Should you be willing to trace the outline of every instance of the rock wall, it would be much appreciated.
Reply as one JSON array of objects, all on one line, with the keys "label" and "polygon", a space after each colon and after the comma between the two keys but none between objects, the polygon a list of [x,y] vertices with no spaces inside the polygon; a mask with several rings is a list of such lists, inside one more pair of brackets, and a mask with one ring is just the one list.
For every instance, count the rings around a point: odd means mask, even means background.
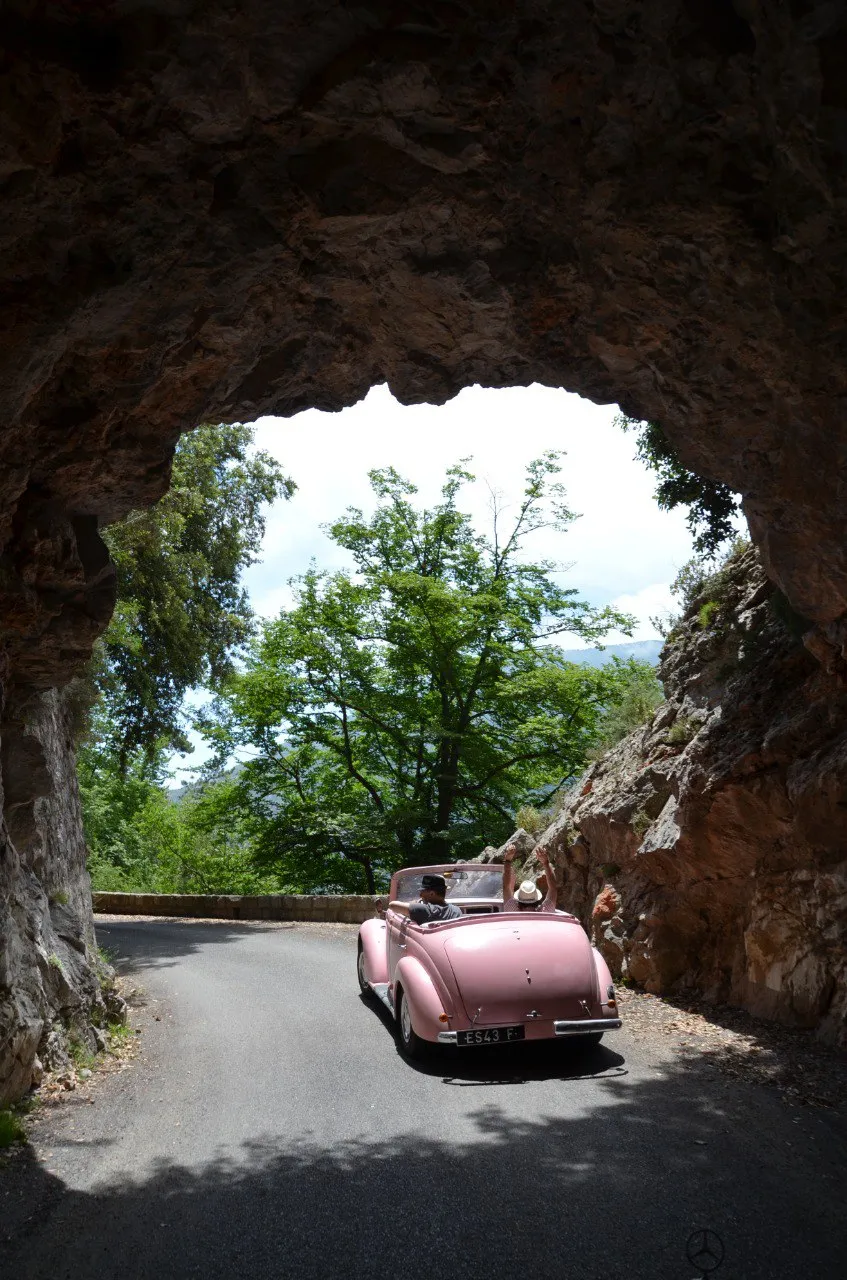
[{"label": "rock wall", "polygon": [[733,561],[722,578],[697,597],[665,646],[659,668],[668,698],[649,723],[629,736],[586,772],[555,822],[541,837],[558,866],[561,904],[578,913],[616,976],[629,977],[654,993],[692,990],[792,1024],[817,1028],[824,1039],[847,1045],[847,842],[843,836],[847,798],[847,691],[815,662],[799,639],[804,625],[765,576],[752,549]]},{"label": "rock wall", "polygon": [[2,724],[3,825],[0,829],[0,1107],[39,1081],[43,1065],[60,1065],[69,1034],[93,1050],[99,1046],[97,1026],[121,1012],[116,1006],[107,1011],[97,974],[107,968],[97,958],[71,732],[71,715],[65,698],[54,690],[6,706]]},{"label": "rock wall", "polygon": [[[842,484],[845,464],[847,224],[847,34],[843,6],[802,0],[573,0],[566,6],[547,0],[335,0],[202,0],[6,0],[0,12],[0,300],[0,662],[9,707],[71,679],[108,616],[115,587],[97,527],[164,492],[175,439],[198,421],[343,407],[383,380],[403,402],[442,401],[467,385],[557,384],[661,422],[689,465],[738,489],[769,572],[815,628],[815,652],[833,672],[847,659],[847,523]],[[37,938],[53,927],[46,895],[4,827],[1,873],[6,974],[37,971]],[[30,1036],[45,980],[26,979],[5,1037]],[[3,733],[11,770],[31,747],[16,709]],[[22,768],[11,782],[20,816],[43,795]]]}]

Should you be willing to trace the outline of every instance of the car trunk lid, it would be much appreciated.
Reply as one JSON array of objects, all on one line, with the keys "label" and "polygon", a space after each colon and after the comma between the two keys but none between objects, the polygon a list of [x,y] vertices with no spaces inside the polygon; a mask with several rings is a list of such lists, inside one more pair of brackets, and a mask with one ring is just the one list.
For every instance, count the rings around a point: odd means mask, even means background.
[{"label": "car trunk lid", "polygon": [[561,918],[536,916],[522,920],[518,918],[475,922],[472,926],[451,930],[443,945],[468,1017],[477,1026],[522,1024],[528,1019],[573,1019],[597,1015],[595,972],[588,939],[578,922]]}]

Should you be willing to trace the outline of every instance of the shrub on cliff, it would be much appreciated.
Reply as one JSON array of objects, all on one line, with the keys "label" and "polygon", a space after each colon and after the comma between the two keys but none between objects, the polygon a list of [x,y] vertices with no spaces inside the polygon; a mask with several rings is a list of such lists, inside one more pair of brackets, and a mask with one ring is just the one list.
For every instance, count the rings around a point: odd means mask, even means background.
[{"label": "shrub on cliff", "polygon": [[597,759],[634,730],[649,722],[664,699],[663,690],[652,665],[634,660],[624,663],[614,659],[618,681],[617,695],[604,710],[597,724],[597,739],[590,753],[592,759]]}]

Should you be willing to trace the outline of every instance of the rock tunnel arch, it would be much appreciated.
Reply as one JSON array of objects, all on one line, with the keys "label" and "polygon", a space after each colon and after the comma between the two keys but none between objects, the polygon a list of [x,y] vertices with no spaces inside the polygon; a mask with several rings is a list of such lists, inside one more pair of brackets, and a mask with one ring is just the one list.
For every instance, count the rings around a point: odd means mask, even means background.
[{"label": "rock tunnel arch", "polygon": [[[97,527],[162,494],[177,435],[201,419],[232,420],[347,405],[384,380],[402,402],[441,402],[466,385],[552,384],[661,422],[687,465],[740,491],[768,572],[816,630],[809,642],[828,669],[843,664],[847,637],[847,543],[845,523],[845,127],[843,7],[779,0],[764,7],[747,0],[573,0],[572,4],[415,0],[327,4],[174,0],[37,5],[14,1],[4,7],[0,160],[3,206],[0,485],[0,620],[8,750],[13,750],[17,706],[78,671],[110,611],[114,582]],[[7,902],[22,871],[9,841],[1,875]]]}]

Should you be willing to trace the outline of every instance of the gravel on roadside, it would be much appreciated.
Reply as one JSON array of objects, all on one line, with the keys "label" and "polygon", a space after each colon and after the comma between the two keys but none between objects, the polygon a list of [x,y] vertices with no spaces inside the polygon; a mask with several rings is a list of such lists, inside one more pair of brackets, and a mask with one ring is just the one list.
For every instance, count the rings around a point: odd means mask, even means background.
[{"label": "gravel on roadside", "polygon": [[699,1000],[655,996],[639,990],[617,986],[618,1004],[627,1029],[642,1041],[651,1040],[688,1067],[711,1066],[729,1077],[776,1089],[787,1104],[834,1108],[847,1103],[847,1056],[817,1040],[812,1032],[758,1019],[743,1010],[728,1006],[713,1006]]}]

